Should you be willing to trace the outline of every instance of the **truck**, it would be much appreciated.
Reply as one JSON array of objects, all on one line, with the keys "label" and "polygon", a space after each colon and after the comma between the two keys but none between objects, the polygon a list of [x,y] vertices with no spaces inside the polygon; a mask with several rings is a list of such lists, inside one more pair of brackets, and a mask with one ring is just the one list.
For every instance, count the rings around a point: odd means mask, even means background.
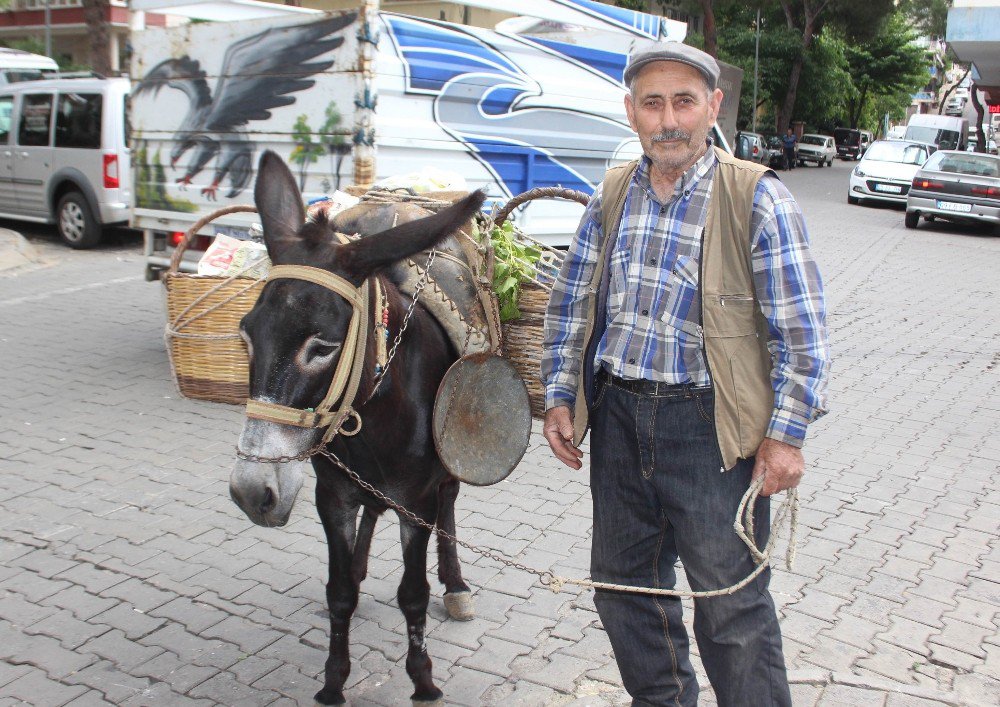
[{"label": "truck", "polygon": [[[685,24],[588,0],[469,0],[464,4],[530,15],[540,22],[502,22],[493,30],[383,11],[375,0],[355,9],[253,21],[197,23],[144,30],[133,43],[130,131],[134,185],[131,224],[144,232],[147,279],[156,279],[168,265],[172,251],[195,221],[220,206],[251,202],[256,161],[266,148],[275,151],[289,163],[307,201],[352,185],[370,185],[392,175],[418,173],[428,167],[463,177],[466,189],[483,188],[497,204],[534,187],[559,186],[592,194],[608,167],[641,155],[641,145],[625,119],[622,78],[630,46],[640,40],[682,41]],[[575,232],[583,206],[569,201],[535,200],[514,214],[519,227],[545,243],[565,246]],[[208,224],[180,267],[193,272],[198,254],[215,234],[246,237],[256,216],[236,213]],[[724,65],[720,86],[727,94],[714,136],[728,150],[727,130],[734,134],[742,70]]]},{"label": "truck", "polygon": [[910,117],[903,139],[931,144],[941,150],[964,150],[967,144],[969,129],[968,121],[959,117],[931,114],[916,114]]}]

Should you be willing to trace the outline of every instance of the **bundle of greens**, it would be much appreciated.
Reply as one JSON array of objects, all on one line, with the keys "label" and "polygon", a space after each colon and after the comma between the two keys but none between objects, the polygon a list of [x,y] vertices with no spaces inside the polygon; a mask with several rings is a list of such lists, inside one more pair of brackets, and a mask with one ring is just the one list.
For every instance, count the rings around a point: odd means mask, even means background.
[{"label": "bundle of greens", "polygon": [[489,235],[494,254],[494,265],[493,288],[498,298],[501,322],[506,322],[517,319],[521,316],[518,303],[522,284],[535,281],[536,268],[543,251],[535,245],[517,238],[511,221],[505,221],[502,226],[494,226]]}]

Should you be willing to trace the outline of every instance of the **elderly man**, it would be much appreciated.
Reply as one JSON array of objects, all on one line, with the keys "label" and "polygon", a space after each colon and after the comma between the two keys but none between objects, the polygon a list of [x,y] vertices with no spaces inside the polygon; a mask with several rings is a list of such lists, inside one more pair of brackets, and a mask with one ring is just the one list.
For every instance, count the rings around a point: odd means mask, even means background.
[{"label": "elderly man", "polygon": [[[754,509],[757,546],[767,543],[770,494],[797,486],[805,469],[801,449],[808,424],[823,413],[829,364],[822,287],[798,205],[774,173],[713,147],[709,135],[722,101],[717,63],[708,54],[678,43],[654,43],[633,52],[625,72],[627,116],[643,147],[642,159],[610,170],[588,207],[552,294],[546,318],[542,371],[546,387],[545,436],[555,456],[572,468],[581,468],[580,441],[592,424],[590,474],[594,511],[592,574],[595,580],[640,587],[673,588],[678,557],[694,590],[711,590],[734,584],[755,569],[753,558],[732,529],[738,503],[754,478],[764,477],[763,491]],[[728,596],[695,600],[694,630],[704,665],[720,705],[789,705],[790,700],[778,622],[765,571],[752,584]],[[680,600],[640,593],[597,591],[595,601],[634,705],[695,705],[698,692]]]}]

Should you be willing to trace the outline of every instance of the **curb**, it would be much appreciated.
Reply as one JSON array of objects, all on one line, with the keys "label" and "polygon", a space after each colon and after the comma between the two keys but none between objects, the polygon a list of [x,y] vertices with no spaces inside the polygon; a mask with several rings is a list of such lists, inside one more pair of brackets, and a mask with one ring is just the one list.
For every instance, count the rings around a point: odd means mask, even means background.
[{"label": "curb", "polygon": [[40,258],[35,248],[18,232],[5,228],[0,228],[0,272],[33,264],[38,262]]},{"label": "curb", "polygon": [[847,672],[831,672],[817,669],[789,670],[788,675],[789,683],[820,686],[826,686],[835,684],[869,690],[902,695],[937,702],[954,707],[961,707],[967,703],[951,692],[944,692],[917,685],[904,684],[891,681],[857,675]]}]

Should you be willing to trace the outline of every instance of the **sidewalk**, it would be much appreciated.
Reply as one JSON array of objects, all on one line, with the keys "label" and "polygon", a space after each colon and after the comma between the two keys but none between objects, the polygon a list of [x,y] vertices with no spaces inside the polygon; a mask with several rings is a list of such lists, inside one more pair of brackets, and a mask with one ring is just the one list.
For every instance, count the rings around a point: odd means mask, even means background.
[{"label": "sidewalk", "polygon": [[5,228],[0,228],[0,272],[30,265],[38,261],[39,257],[35,248],[22,236],[18,232]]}]

